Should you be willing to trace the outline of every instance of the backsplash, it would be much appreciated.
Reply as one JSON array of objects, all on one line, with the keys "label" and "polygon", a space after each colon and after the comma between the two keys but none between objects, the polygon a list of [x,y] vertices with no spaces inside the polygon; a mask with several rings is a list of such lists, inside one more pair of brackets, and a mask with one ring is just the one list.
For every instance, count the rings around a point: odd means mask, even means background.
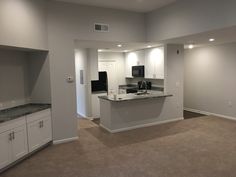
[{"label": "backsplash", "polygon": [[30,98],[25,98],[27,99],[15,100],[4,102],[0,102],[0,110],[2,110],[18,106],[30,103],[31,102]]}]

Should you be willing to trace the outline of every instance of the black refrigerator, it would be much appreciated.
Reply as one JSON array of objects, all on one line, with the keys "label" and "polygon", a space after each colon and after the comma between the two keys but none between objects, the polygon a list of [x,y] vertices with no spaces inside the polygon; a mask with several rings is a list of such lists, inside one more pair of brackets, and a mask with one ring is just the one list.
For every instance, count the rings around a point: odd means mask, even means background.
[{"label": "black refrigerator", "polygon": [[92,92],[103,92],[101,91],[107,92],[108,90],[108,85],[107,72],[103,71],[98,73],[99,75],[99,80],[91,81],[91,86]]}]

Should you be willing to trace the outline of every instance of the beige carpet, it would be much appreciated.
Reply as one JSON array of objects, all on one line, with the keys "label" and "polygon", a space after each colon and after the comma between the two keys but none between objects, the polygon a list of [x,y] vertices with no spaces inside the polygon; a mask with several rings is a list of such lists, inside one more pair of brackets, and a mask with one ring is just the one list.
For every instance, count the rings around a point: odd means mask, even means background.
[{"label": "beige carpet", "polygon": [[30,158],[24,161],[0,176],[3,177],[236,177],[236,122],[219,118],[211,117],[202,117],[200,118],[190,119],[173,123],[145,128],[117,134],[110,134],[100,128],[92,122],[82,121],[82,127],[79,131],[80,138],[79,141],[61,145],[51,146],[41,151]]}]

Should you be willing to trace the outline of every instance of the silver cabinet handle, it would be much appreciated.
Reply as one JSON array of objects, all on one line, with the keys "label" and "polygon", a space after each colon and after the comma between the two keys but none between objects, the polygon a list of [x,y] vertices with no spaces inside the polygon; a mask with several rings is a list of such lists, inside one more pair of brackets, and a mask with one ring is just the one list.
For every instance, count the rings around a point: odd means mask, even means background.
[{"label": "silver cabinet handle", "polygon": [[15,137],[15,132],[12,132],[12,138],[14,141]]},{"label": "silver cabinet handle", "polygon": [[12,131],[9,135],[9,141],[12,141]]},{"label": "silver cabinet handle", "polygon": [[44,127],[44,123],[45,122],[41,121],[39,123],[39,128],[40,128]]},{"label": "silver cabinet handle", "polygon": [[39,124],[39,128],[42,128],[43,126],[43,121],[40,121]]}]

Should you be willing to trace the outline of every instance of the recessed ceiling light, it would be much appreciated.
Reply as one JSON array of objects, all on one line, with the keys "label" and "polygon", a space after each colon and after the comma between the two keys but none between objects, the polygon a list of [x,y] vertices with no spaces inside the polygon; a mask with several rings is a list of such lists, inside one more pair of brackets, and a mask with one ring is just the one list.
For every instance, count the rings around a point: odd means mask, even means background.
[{"label": "recessed ceiling light", "polygon": [[212,42],[216,40],[214,38],[210,38],[209,41]]},{"label": "recessed ceiling light", "polygon": [[147,48],[151,48],[153,46],[149,45],[148,44]]},{"label": "recessed ceiling light", "polygon": [[102,52],[103,50],[102,49],[98,49],[98,52]]},{"label": "recessed ceiling light", "polygon": [[118,44],[117,47],[122,47],[122,45],[120,44]]},{"label": "recessed ceiling light", "polygon": [[193,49],[194,47],[193,43],[192,45],[191,43],[188,47],[189,49]]}]

